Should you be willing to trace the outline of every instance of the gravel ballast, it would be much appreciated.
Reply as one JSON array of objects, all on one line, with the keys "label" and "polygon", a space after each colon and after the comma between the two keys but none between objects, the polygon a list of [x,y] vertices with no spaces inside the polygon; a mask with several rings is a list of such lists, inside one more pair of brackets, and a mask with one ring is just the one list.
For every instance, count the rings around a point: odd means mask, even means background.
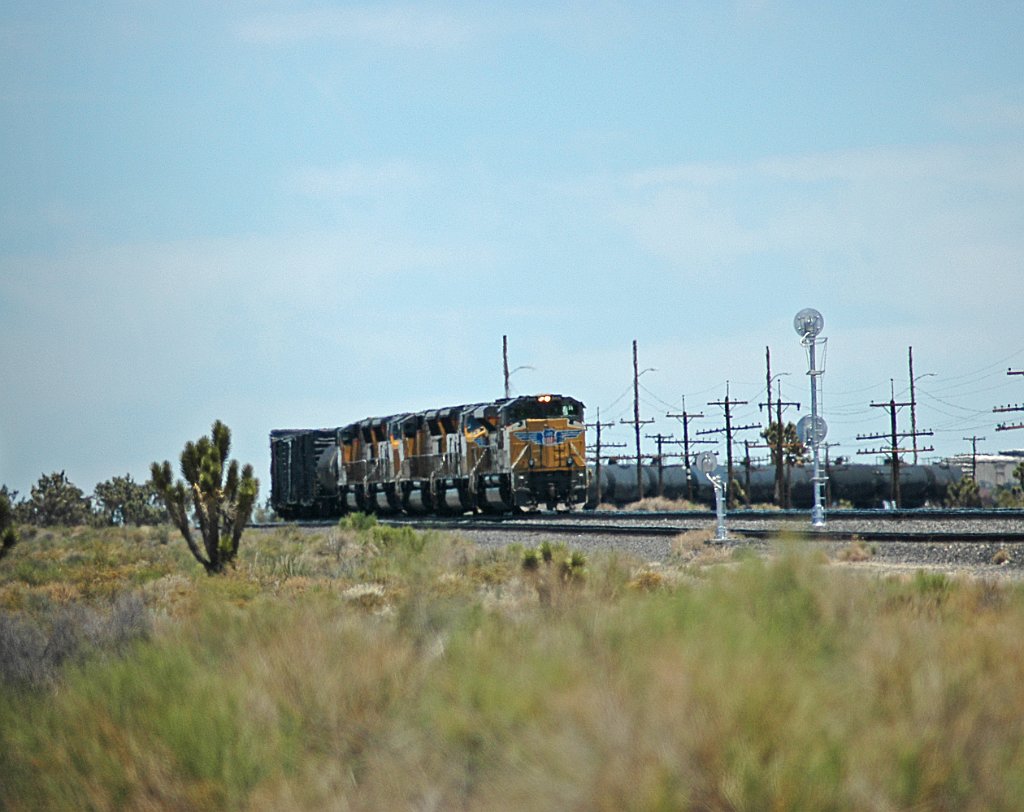
[{"label": "gravel ballast", "polygon": [[[909,572],[922,569],[987,578],[1024,578],[1024,543],[976,542],[960,538],[949,541],[842,541],[801,538],[794,543],[822,552],[837,565],[866,570]],[[541,528],[524,528],[520,531],[458,530],[458,534],[483,547],[516,544],[535,547],[545,540],[558,541],[583,552],[616,551],[643,561],[662,564],[684,563],[686,556],[679,556],[679,544],[670,536],[637,536],[603,535],[593,530],[574,534],[544,532]],[[974,532],[1014,534],[1024,530],[1021,520],[991,519],[969,519],[902,522],[871,519],[838,519],[827,523],[829,529],[850,534],[878,532],[921,534],[963,533],[965,537]],[[809,530],[809,522],[796,523],[791,520],[745,518],[727,522],[729,541],[707,543],[706,548],[728,551],[746,548],[768,556],[779,542],[743,537],[743,530],[778,530],[782,538],[788,529]],[[686,550],[692,552],[701,534],[713,538],[716,524],[714,519],[687,521]],[[655,519],[644,524],[656,525],[669,520]]]}]

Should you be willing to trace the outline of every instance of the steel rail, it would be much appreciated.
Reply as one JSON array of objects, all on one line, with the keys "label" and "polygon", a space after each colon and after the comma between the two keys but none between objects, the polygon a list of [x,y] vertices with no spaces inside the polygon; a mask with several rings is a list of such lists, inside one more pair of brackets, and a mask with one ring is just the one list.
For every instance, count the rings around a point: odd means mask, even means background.
[{"label": "steel rail", "polygon": [[[818,528],[776,528],[732,526],[728,529],[733,540],[774,538],[807,541],[846,541],[936,543],[1024,543],[1024,531],[974,531],[959,529],[919,532],[912,530],[889,530]],[[468,531],[566,535],[594,535],[652,537],[672,537],[691,531],[709,529],[709,525],[677,524],[583,524],[560,522],[499,522],[458,519],[447,521],[432,520],[410,522],[405,520],[384,520],[388,523],[407,525],[411,524],[419,529],[440,530],[449,532]]]},{"label": "steel rail", "polygon": [[[786,538],[811,541],[859,540],[877,542],[952,543],[1024,543],[1024,510],[1009,509],[925,510],[851,510],[830,512],[830,519],[837,523],[818,528],[794,523],[807,520],[807,511],[737,511],[729,514],[729,532],[736,539]],[[670,537],[696,530],[707,530],[714,520],[714,514],[706,511],[664,512],[587,511],[568,514],[535,513],[510,515],[422,516],[397,515],[380,517],[381,524],[413,527],[424,530],[517,532],[535,534]],[[293,526],[333,528],[338,519],[325,519],[249,525],[257,529]],[[990,520],[1019,521],[1021,526],[1002,529],[957,526],[965,520]],[[907,522],[908,527],[846,528],[836,526],[843,519],[874,522],[884,525]],[[917,529],[913,526],[924,518],[950,525],[942,528]],[[783,526],[759,527],[747,526],[751,522],[780,522]]]}]

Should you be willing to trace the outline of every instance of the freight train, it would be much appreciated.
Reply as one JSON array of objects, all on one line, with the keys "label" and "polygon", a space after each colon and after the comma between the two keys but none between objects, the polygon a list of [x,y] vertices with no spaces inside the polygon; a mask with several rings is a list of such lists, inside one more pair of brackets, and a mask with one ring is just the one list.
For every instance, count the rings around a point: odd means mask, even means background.
[{"label": "freight train", "polygon": [[[891,501],[892,469],[889,465],[844,464],[828,466],[826,496],[831,503],[847,503],[857,508],[879,508]],[[964,475],[957,465],[900,465],[900,506],[907,508],[942,505],[949,485],[959,482]],[[707,476],[695,467],[690,469],[688,483],[686,469],[678,465],[653,466],[645,465],[640,467],[645,496],[662,495],[670,499],[685,499],[689,496],[696,502],[713,505],[715,500],[713,487]],[[600,502],[620,506],[636,502],[638,497],[636,465],[611,464],[602,466],[599,478],[591,477],[590,503]],[[734,480],[749,496],[751,503],[770,503],[774,500],[775,468],[770,465],[750,470],[749,478],[743,467],[734,467]],[[810,466],[793,466],[788,473],[792,506],[808,509],[814,501]],[[726,478],[725,466],[721,466],[718,473],[722,480]]]},{"label": "freight train", "polygon": [[501,513],[542,508],[568,510],[583,506],[587,498],[588,476],[585,454],[584,404],[570,396],[543,394],[374,418],[328,429],[277,429],[270,432],[271,466],[271,505],[281,518],[331,518],[352,511],[381,513],[458,514],[473,511]]}]

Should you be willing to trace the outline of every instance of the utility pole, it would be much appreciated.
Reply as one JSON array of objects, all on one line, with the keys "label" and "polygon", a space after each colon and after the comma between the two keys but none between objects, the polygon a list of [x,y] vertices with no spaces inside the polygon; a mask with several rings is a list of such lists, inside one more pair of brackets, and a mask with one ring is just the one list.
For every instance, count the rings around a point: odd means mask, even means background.
[{"label": "utility pole", "polygon": [[504,395],[506,400],[510,398],[509,370],[508,359],[508,339],[507,335],[503,335],[503,360],[504,382]]},{"label": "utility pole", "polygon": [[726,439],[727,465],[727,503],[730,508],[734,507],[734,496],[732,491],[733,473],[733,463],[732,446],[735,433],[740,431],[760,428],[760,424],[755,424],[733,427],[731,421],[731,407],[739,405],[746,405],[748,401],[738,401],[730,400],[729,393],[729,385],[727,381],[726,394],[724,401],[716,401],[710,402],[706,405],[724,407],[725,425],[724,429],[713,429],[696,432],[699,435],[715,434],[724,432]]},{"label": "utility pole", "polygon": [[[1024,405],[1019,404],[1015,405],[1008,405],[1004,407],[997,407],[993,408],[993,413],[1000,413],[1019,412],[1024,411]],[[1024,429],[1024,423],[1012,424],[1002,423],[996,426],[996,431],[1002,431]],[[1018,370],[1008,369],[1007,376],[1024,375],[1024,370]]]},{"label": "utility pole", "polygon": [[714,440],[690,440],[689,433],[689,420],[706,417],[703,413],[687,413],[685,405],[685,395],[682,399],[682,413],[667,413],[666,417],[680,419],[683,427],[683,455],[688,501],[693,501],[693,480],[690,469],[691,462],[690,449],[690,444],[715,444]]},{"label": "utility pole", "polygon": [[660,433],[653,435],[644,435],[648,439],[654,439],[657,444],[658,486],[658,496],[664,497],[664,484],[663,480],[664,460],[662,449],[664,444],[682,444],[682,441],[673,439],[671,435],[664,435]]},{"label": "utility pole", "polygon": [[977,444],[979,440],[985,440],[985,437],[971,436],[973,437],[964,437],[963,440],[972,442],[972,457],[971,476],[972,480],[976,481],[977,461]]},{"label": "utility pole", "polygon": [[[889,448],[866,450],[856,452],[860,454],[891,454],[892,480],[891,493],[894,507],[899,508],[900,504],[900,486],[899,479],[900,461],[899,454],[907,453],[907,449],[899,449],[899,439],[912,436],[912,433],[900,433],[897,429],[897,413],[899,408],[910,406],[909,402],[896,402],[894,395],[894,386],[891,381],[892,394],[889,403],[871,403],[871,407],[887,409],[890,414],[891,430],[889,435],[882,434],[870,435],[857,435],[857,440],[867,440],[890,439],[891,443]],[[921,436],[932,436],[932,431],[913,432]],[[929,447],[920,450],[927,451],[933,451],[934,447]]]},{"label": "utility pole", "polygon": [[744,461],[745,477],[745,489],[744,500],[745,506],[749,509],[751,503],[750,496],[750,477],[751,469],[750,446],[750,442],[744,439],[745,455]]},{"label": "utility pole", "polygon": [[[771,437],[765,438],[772,455],[775,466],[775,491],[776,503],[781,507],[789,507],[789,495],[785,483],[788,479],[784,479],[784,473],[788,466],[786,459],[784,446],[785,434],[782,419],[783,408],[794,407],[799,411],[800,407],[800,402],[786,402],[782,400],[781,389],[781,381],[777,381],[778,394],[776,400],[776,434],[774,447],[771,447]],[[759,403],[759,409],[767,405],[769,422],[771,426],[771,400],[769,391],[768,403]]]},{"label": "utility pole", "polygon": [[600,504],[602,496],[602,482],[601,478],[602,468],[602,451],[604,447],[624,447],[624,444],[618,444],[614,446],[602,446],[602,428],[615,426],[615,423],[602,423],[600,419],[600,406],[597,409],[597,419],[595,423],[585,423],[586,428],[596,428],[595,465],[596,491],[596,504]]},{"label": "utility pole", "polygon": [[[637,486],[638,501],[644,498],[641,447],[641,426],[646,424],[653,423],[653,419],[641,421],[639,409],[639,377],[643,373],[639,372],[637,342],[634,338],[632,345],[634,376],[633,380],[634,396],[634,417],[633,421],[619,420],[624,424],[633,424],[635,432],[636,464]],[[649,371],[645,368],[644,372]]]}]

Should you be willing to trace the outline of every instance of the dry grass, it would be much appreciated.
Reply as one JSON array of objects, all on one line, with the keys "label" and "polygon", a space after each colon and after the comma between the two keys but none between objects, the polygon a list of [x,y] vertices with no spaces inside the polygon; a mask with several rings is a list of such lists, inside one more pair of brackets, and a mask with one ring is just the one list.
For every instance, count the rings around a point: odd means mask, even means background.
[{"label": "dry grass", "polygon": [[[456,539],[395,531],[370,525],[303,535],[288,529],[246,536],[240,565],[226,577],[208,578],[186,557],[151,539],[90,534],[19,544],[0,567],[2,618],[43,625],[57,611],[82,606],[99,619],[113,606],[103,590],[141,596],[154,627],[117,648],[98,636],[94,648],[55,667],[52,682],[3,686],[0,706],[0,809],[615,809],[1016,809],[1024,787],[1024,587],[949,579],[936,573],[886,579],[828,566],[783,547],[769,560],[732,557],[700,533],[685,534],[673,546],[684,566],[659,566],[611,555],[582,559],[567,548],[480,550]],[[62,592],[50,564],[57,559],[76,591]],[[730,567],[692,565],[712,554],[729,558]],[[149,559],[151,577],[139,580],[138,559]],[[105,583],[104,590],[79,589],[92,578]]]},{"label": "dry grass", "polygon": [[639,501],[623,506],[626,510],[646,512],[662,512],[707,510],[707,506],[699,503],[695,503],[684,499],[670,499],[665,497],[655,496],[645,498]]},{"label": "dry grass", "polygon": [[840,561],[852,563],[867,561],[874,557],[875,551],[873,547],[860,540],[854,540],[848,545],[837,552],[836,557]]}]

